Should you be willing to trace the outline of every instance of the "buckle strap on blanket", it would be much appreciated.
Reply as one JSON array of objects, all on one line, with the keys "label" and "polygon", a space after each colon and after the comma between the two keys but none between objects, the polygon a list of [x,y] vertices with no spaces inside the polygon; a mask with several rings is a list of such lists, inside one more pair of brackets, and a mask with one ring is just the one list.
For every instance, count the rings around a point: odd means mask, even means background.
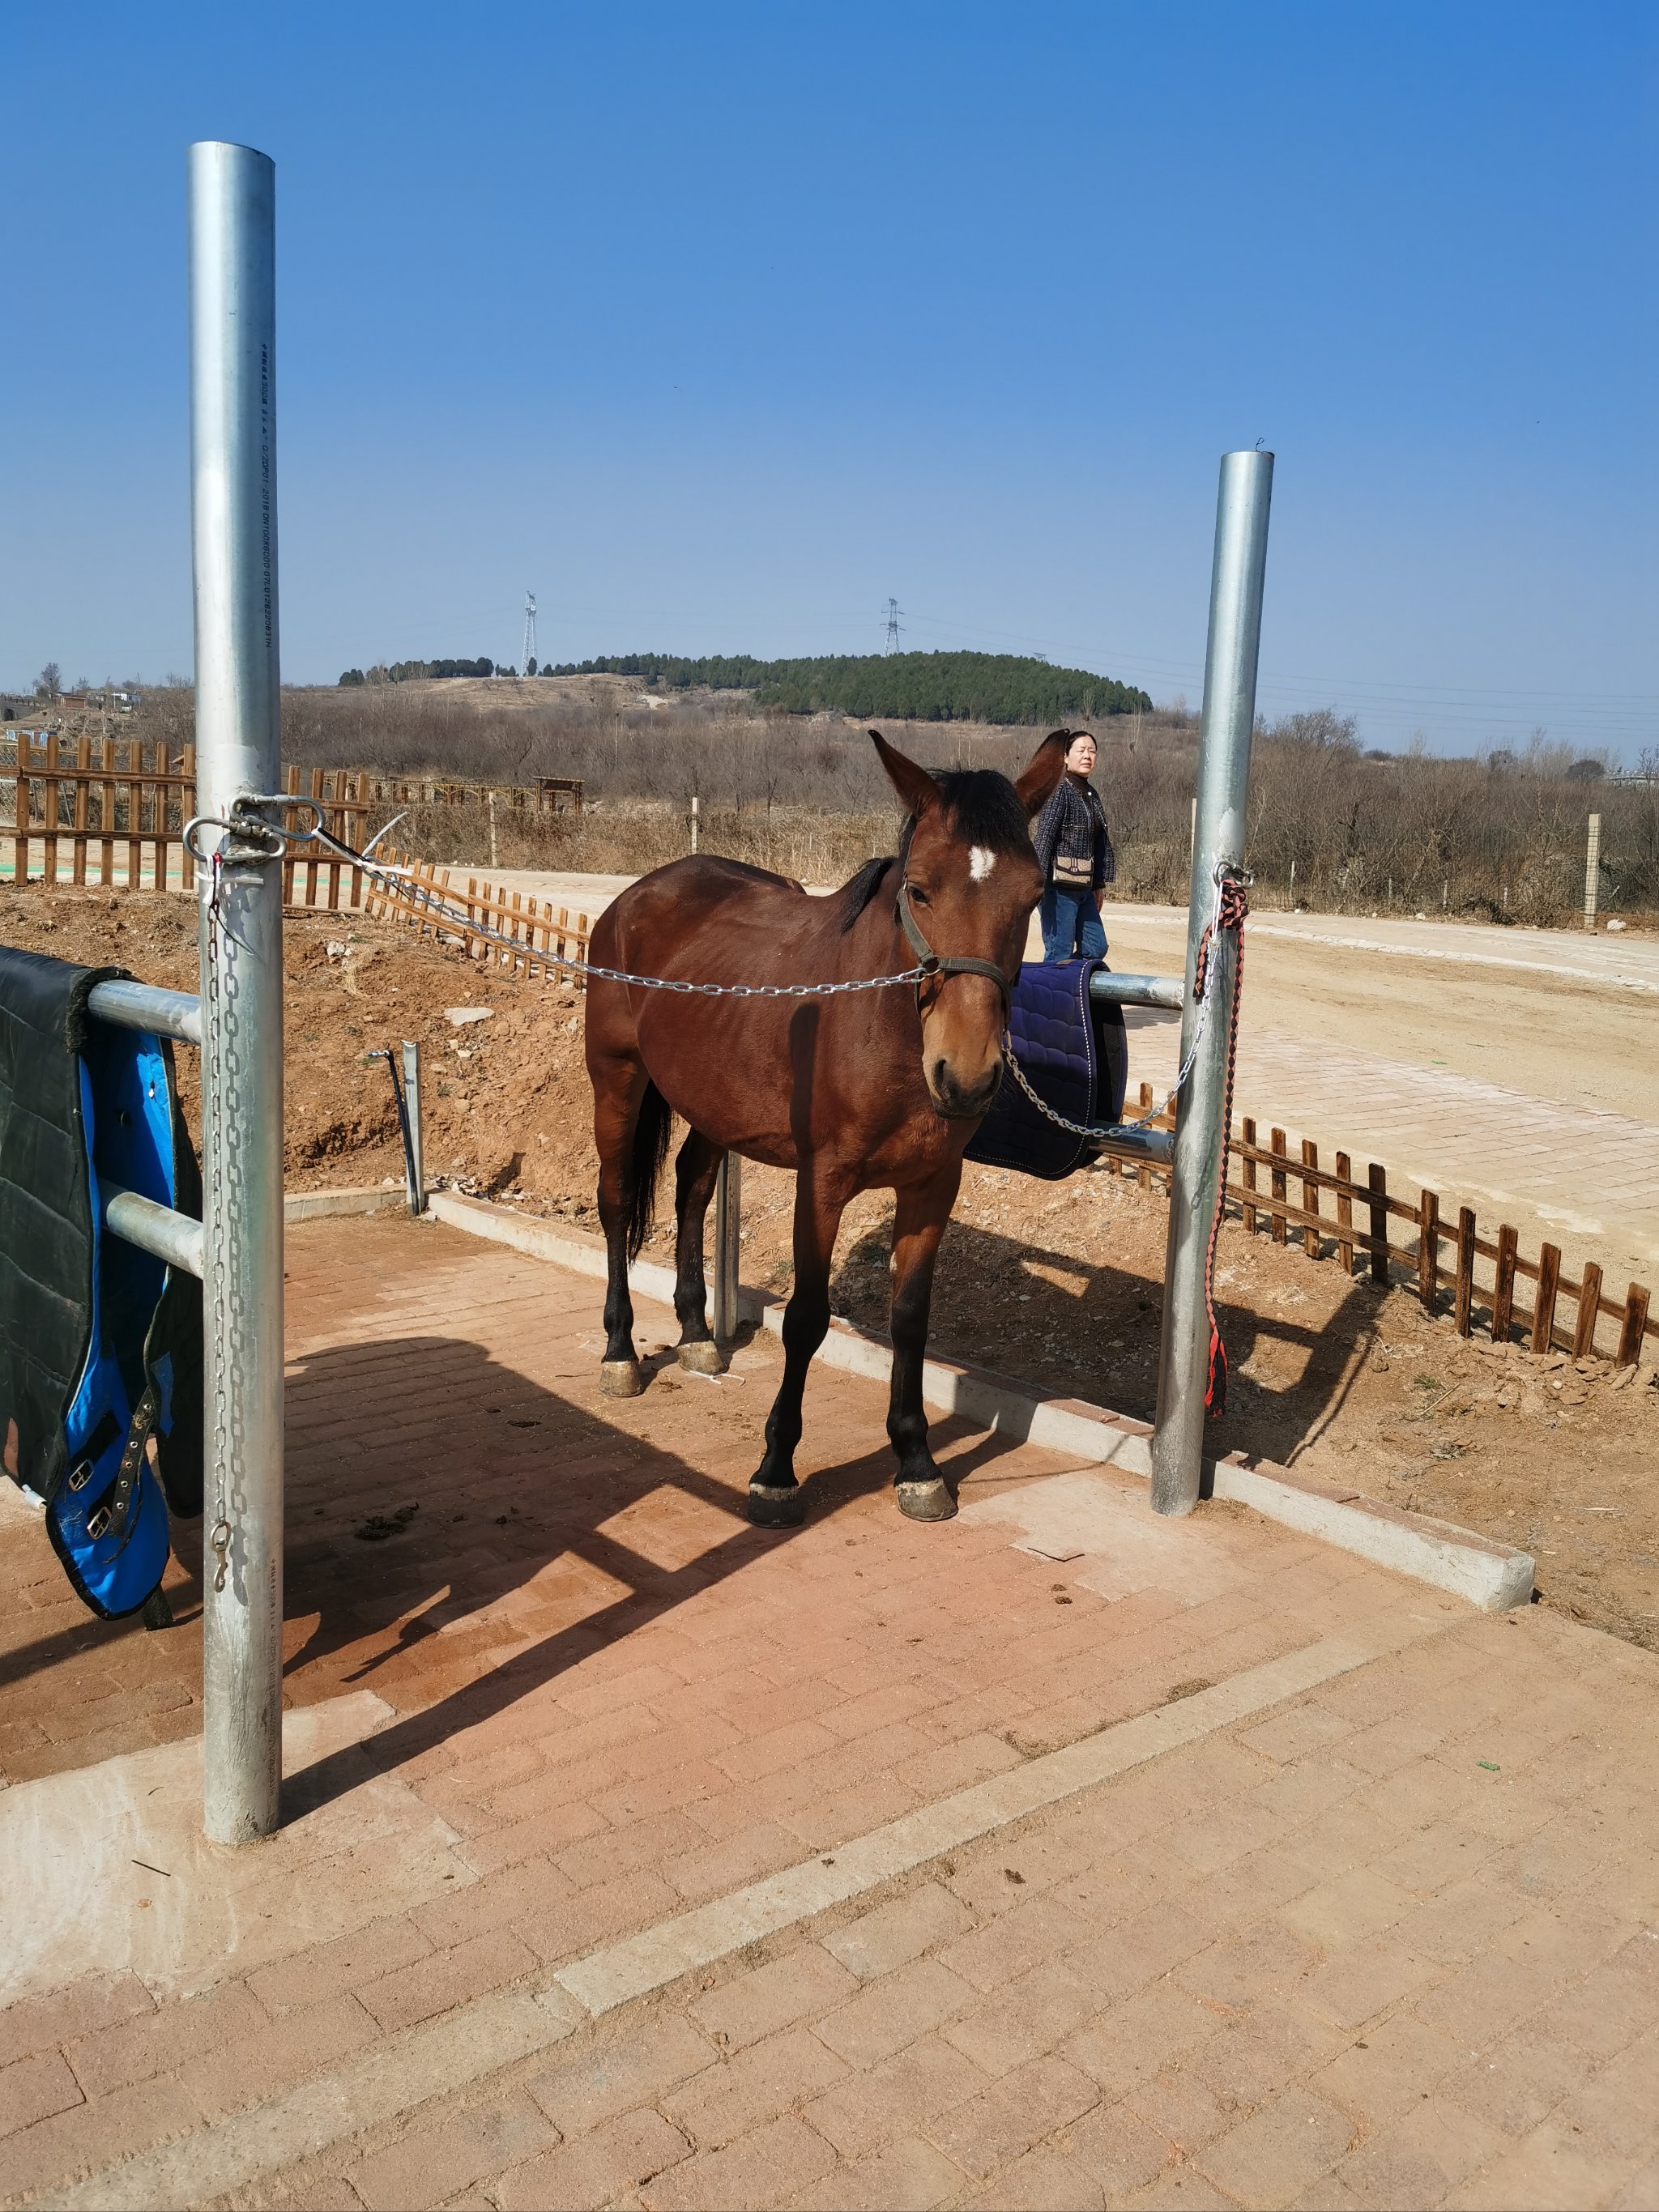
[{"label": "buckle strap on blanket", "polygon": [[94,1540],[124,1535],[136,1498],[147,1443],[160,1412],[160,1392],[154,1382],[148,1384],[135,1407],[114,1482],[107,1494],[87,1517],[87,1534]]}]

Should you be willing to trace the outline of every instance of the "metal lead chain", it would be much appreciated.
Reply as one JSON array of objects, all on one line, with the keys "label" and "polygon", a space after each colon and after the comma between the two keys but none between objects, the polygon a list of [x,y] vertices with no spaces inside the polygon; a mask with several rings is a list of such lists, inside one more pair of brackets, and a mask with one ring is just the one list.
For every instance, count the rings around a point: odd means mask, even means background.
[{"label": "metal lead chain", "polygon": [[[233,1530],[228,1521],[222,1517],[215,1524],[210,1540],[210,1545],[218,1562],[213,1584],[216,1593],[222,1593],[225,1587],[228,1574],[228,1555]],[[223,1510],[222,1499],[219,1505],[222,1515]]]},{"label": "metal lead chain", "polygon": [[[381,884],[396,887],[405,899],[418,905],[438,923],[447,925],[458,938],[487,939],[543,966],[645,989],[662,990],[683,995],[780,1000],[818,999],[870,990],[920,984],[935,971],[922,964],[894,974],[818,984],[721,984],[653,977],[607,968],[538,948],[526,939],[499,931],[415,879],[410,869],[376,862],[338,840],[319,823],[303,830],[272,833],[295,843],[315,843],[330,850]],[[276,805],[277,798],[270,796],[248,804]]]},{"label": "metal lead chain", "polygon": [[1086,1139],[1117,1138],[1147,1128],[1170,1108],[1190,1075],[1208,1014],[1208,995],[1200,1001],[1199,1018],[1195,1027],[1192,1045],[1169,1092],[1162,1101],[1133,1122],[1104,1127],[1079,1124],[1059,1114],[1036,1093],[1021,1068],[1012,1049],[1011,1035],[1005,1031],[1002,1047],[1005,1059],[1018,1088],[1043,1117],[1071,1133]]}]

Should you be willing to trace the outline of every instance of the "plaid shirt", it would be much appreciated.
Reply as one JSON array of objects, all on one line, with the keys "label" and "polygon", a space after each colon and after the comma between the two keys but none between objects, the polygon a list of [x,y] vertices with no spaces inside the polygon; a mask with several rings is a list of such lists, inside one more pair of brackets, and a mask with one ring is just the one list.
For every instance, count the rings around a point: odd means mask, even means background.
[{"label": "plaid shirt", "polygon": [[1055,859],[1060,856],[1091,866],[1091,888],[1097,890],[1115,879],[1115,859],[1101,799],[1091,783],[1085,783],[1080,790],[1067,773],[1039,814],[1032,838],[1047,888],[1054,880]]}]

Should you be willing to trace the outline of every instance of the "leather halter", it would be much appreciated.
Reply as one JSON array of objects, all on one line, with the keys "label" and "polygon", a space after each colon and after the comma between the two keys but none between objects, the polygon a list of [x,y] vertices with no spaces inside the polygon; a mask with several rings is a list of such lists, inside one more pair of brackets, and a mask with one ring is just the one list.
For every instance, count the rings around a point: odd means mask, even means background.
[{"label": "leather halter", "polygon": [[[903,933],[927,978],[947,978],[957,974],[976,974],[996,981],[1002,999],[1005,1027],[1011,1010],[1012,986],[1005,972],[994,963],[969,956],[939,956],[933,951],[915,917],[906,883],[902,881],[897,899],[896,913]],[[917,1000],[920,1007],[921,984],[917,988]]]}]

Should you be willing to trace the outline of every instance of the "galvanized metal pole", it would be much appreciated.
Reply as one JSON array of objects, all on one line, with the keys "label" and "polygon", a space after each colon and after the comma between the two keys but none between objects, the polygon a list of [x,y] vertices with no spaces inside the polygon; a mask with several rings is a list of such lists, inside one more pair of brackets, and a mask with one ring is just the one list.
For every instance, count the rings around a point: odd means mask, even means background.
[{"label": "galvanized metal pole", "polygon": [[[1217,866],[1243,863],[1273,455],[1243,451],[1222,457],[1215,541],[1191,877],[1182,1058],[1189,1051],[1199,1011],[1194,1002],[1194,974],[1200,941],[1215,908]],[[1231,936],[1219,936],[1212,948],[1208,1010],[1202,1038],[1185,1089],[1177,1102],[1152,1481],[1152,1508],[1167,1516],[1188,1512],[1200,1498],[1208,1345],[1204,1270],[1211,1224],[1218,1204],[1224,1092],[1229,1051],[1236,947]]]},{"label": "galvanized metal pole", "polygon": [[[204,1826],[210,1839],[237,1844],[272,1832],[279,1818],[283,1521],[283,966],[281,865],[252,842],[208,828],[203,845],[221,856],[200,870],[207,1473],[204,1568]],[[279,786],[279,667],[275,454],[274,164],[247,148],[209,141],[189,149],[191,470],[195,602],[198,814],[226,821],[238,799]]]},{"label": "galvanized metal pole", "polygon": [[715,1255],[713,1328],[716,1342],[728,1343],[735,1335],[739,1319],[738,1301],[741,1209],[741,1157],[729,1151],[723,1155],[718,1173],[714,1201],[715,1220]]},{"label": "galvanized metal pole", "polygon": [[401,1049],[403,1078],[409,1137],[409,1157],[406,1179],[410,1214],[417,1218],[425,1210],[422,1118],[421,1079],[421,1054],[419,1042],[404,1040]]}]

